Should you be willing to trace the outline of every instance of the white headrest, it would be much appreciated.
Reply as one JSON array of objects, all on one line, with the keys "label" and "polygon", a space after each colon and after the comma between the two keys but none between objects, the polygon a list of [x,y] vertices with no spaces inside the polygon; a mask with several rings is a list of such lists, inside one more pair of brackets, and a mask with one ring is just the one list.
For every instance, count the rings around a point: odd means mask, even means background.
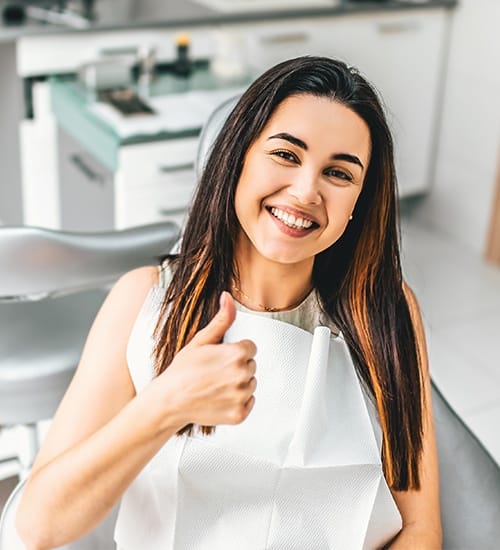
[{"label": "white headrest", "polygon": [[238,95],[226,100],[217,107],[211,114],[201,130],[198,146],[197,154],[195,162],[195,169],[197,180],[199,181],[204,167],[210,153],[213,145],[228,116],[238,102],[240,96]]}]

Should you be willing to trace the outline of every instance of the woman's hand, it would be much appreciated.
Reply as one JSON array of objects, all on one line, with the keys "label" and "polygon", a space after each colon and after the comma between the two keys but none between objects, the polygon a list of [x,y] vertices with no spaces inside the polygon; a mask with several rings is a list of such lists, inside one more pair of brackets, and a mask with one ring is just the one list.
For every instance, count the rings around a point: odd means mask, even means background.
[{"label": "woman's hand", "polygon": [[176,417],[180,428],[190,423],[206,426],[214,426],[220,424],[237,424],[242,422],[251,411],[255,401],[254,393],[256,386],[255,372],[256,366],[254,359],[256,347],[252,341],[246,339],[236,343],[221,343],[222,338],[235,319],[236,311],[232,295],[223,291],[220,301],[220,309],[208,325],[197,333],[194,337],[176,356],[168,368],[152,382],[161,387],[166,394],[163,399],[168,399],[168,407]]}]

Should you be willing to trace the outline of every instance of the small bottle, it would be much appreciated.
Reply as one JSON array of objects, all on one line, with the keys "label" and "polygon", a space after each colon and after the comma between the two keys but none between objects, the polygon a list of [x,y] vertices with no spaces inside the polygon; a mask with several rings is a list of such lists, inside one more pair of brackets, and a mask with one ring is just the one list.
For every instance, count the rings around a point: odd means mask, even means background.
[{"label": "small bottle", "polygon": [[138,49],[138,84],[139,90],[142,95],[149,96],[151,91],[151,87],[155,76],[156,54],[156,50],[154,46],[145,44]]},{"label": "small bottle", "polygon": [[173,64],[173,71],[176,75],[180,76],[185,77],[189,76],[192,72],[193,68],[192,62],[189,55],[190,39],[189,35],[185,34],[181,34],[176,37],[176,42],[177,56]]}]

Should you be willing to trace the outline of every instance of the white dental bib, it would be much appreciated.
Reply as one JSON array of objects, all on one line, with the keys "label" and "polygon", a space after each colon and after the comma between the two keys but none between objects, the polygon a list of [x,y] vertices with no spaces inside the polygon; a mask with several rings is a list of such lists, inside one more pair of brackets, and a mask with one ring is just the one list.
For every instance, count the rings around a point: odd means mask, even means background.
[{"label": "white dental bib", "polygon": [[[115,539],[120,550],[227,550],[278,550],[375,549],[389,541],[402,528],[401,517],[384,479],[380,457],[380,429],[372,406],[365,397],[342,335],[333,337],[328,327],[318,326],[313,334],[284,322],[239,311],[235,321],[223,340],[231,343],[248,337],[257,344],[255,406],[245,421],[238,425],[220,425],[212,436],[172,437],[141,472],[124,494],[115,531]],[[151,361],[148,375],[133,378],[139,392],[153,373]],[[146,354],[146,342],[130,349],[130,354]],[[141,327],[151,333],[152,320]]]}]

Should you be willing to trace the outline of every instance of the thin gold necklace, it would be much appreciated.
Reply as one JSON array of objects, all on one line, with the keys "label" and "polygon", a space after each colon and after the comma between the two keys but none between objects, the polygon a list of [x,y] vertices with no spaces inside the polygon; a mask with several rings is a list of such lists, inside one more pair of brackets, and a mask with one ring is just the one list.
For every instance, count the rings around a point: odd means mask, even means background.
[{"label": "thin gold necklace", "polygon": [[279,312],[295,308],[308,296],[312,289],[312,288],[308,289],[307,292],[302,295],[300,299],[293,303],[289,305],[282,307],[269,307],[257,302],[253,300],[239,288],[233,284],[232,289],[242,296],[247,300],[249,304],[255,307],[256,306],[263,310],[267,312]]}]

